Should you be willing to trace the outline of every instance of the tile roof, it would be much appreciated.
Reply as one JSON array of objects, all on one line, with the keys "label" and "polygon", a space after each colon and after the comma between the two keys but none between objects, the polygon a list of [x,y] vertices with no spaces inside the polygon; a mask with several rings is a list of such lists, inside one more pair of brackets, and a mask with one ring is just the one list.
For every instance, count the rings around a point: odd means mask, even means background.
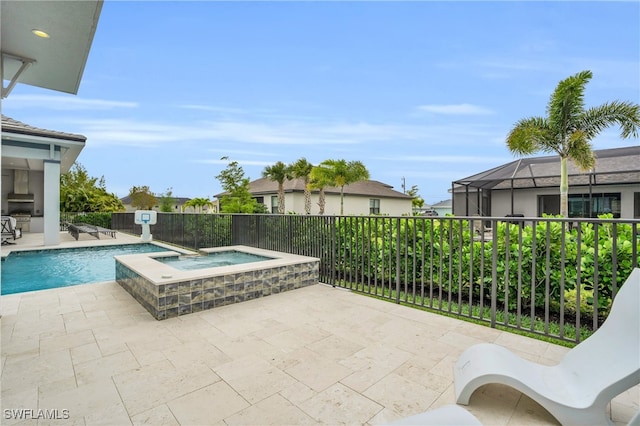
[{"label": "tile roof", "polygon": [[[411,197],[401,192],[394,190],[392,186],[378,181],[370,180],[366,180],[344,186],[344,193],[351,195],[374,196],[390,198],[411,199]],[[276,193],[278,189],[278,183],[266,178],[260,178],[251,182],[249,190],[253,196],[259,195]],[[285,193],[300,192],[304,192],[304,180],[301,178],[284,181],[284,189]],[[325,194],[339,194],[341,188],[331,187],[325,187]],[[225,193],[215,194],[215,197],[220,198]],[[313,193],[318,193],[316,189]]]},{"label": "tile roof", "polygon": [[2,133],[9,133],[45,137],[67,140],[71,141],[86,142],[86,137],[82,135],[44,129],[32,126],[6,116],[1,115]]},{"label": "tile roof", "polygon": [[448,200],[443,200],[437,203],[431,205],[432,208],[436,207],[441,208],[451,208],[452,206],[452,199],[446,199]]},{"label": "tile roof", "polygon": [[[390,198],[411,199],[410,196],[398,191],[394,190],[392,186],[378,181],[370,180],[366,180],[344,186],[344,193],[350,195],[372,196]],[[266,178],[261,178],[251,182],[249,189],[253,196],[257,195],[276,193],[278,189],[278,183]],[[298,192],[304,192],[304,180],[301,178],[285,181],[284,186],[285,193]],[[341,188],[331,187],[325,187],[325,194],[339,194]],[[221,193],[215,196],[218,197],[223,195]],[[312,191],[317,193],[319,191]]]}]

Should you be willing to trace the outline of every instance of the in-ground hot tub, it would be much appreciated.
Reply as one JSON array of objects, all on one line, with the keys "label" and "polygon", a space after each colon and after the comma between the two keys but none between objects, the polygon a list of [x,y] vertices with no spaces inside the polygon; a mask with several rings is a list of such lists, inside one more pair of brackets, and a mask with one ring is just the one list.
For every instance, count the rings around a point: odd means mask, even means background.
[{"label": "in-ground hot tub", "polygon": [[[116,281],[147,309],[155,319],[160,320],[262,297],[318,283],[320,259],[243,246],[228,246],[215,248],[201,249],[202,258],[198,259],[191,257],[181,258],[182,253],[169,251],[165,252],[116,256]],[[219,263],[213,259],[218,254],[227,254],[231,252],[237,253],[241,257],[251,259],[243,263],[221,266],[212,266]]]}]

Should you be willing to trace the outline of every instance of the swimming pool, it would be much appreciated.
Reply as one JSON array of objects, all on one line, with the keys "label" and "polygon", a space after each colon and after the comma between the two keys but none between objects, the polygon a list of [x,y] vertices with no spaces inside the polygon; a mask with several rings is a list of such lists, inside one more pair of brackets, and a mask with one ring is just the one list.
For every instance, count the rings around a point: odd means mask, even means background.
[{"label": "swimming pool", "polygon": [[201,255],[173,257],[161,258],[155,258],[159,261],[180,270],[194,270],[206,268],[235,265],[274,259],[270,257],[233,250],[217,252]]},{"label": "swimming pool", "polygon": [[0,294],[4,295],[30,291],[77,285],[81,284],[115,280],[115,255],[149,253],[167,251],[167,248],[152,244],[127,244],[123,245],[61,249],[14,251],[1,261],[1,290]]}]

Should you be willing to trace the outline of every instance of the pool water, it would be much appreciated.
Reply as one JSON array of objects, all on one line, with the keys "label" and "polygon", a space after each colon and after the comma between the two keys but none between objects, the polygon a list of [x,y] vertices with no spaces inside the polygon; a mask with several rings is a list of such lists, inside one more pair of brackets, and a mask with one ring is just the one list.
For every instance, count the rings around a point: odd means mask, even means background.
[{"label": "pool water", "polygon": [[207,268],[234,265],[267,260],[272,260],[272,258],[233,250],[210,253],[208,255],[196,256],[187,256],[155,259],[161,262],[180,270],[194,270]]},{"label": "pool water", "polygon": [[119,255],[167,251],[167,249],[153,244],[129,244],[125,245],[63,249],[38,250],[30,251],[15,251],[9,254],[1,263],[1,290],[0,294],[4,295],[29,291],[48,289],[90,283],[115,280],[115,261],[114,256]]}]

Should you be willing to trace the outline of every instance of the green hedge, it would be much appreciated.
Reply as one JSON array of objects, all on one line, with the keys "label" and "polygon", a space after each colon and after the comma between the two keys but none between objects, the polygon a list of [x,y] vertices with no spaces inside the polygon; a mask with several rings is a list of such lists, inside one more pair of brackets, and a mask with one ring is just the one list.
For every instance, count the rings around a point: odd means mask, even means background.
[{"label": "green hedge", "polygon": [[[615,230],[613,221],[598,223],[580,223],[580,236],[577,228],[570,229],[569,223],[560,221],[539,221],[534,228],[500,221],[494,229],[497,254],[495,269],[498,302],[513,309],[519,301],[523,305],[544,308],[547,304],[558,309],[562,294],[575,296],[579,277],[582,302],[593,303],[593,289],[597,286],[597,303],[600,309],[605,309],[610,305],[613,289],[613,256],[617,260],[616,287],[621,286],[631,272],[633,261],[632,224],[616,223]],[[375,218],[354,217],[340,219],[337,224],[336,251],[338,276],[349,281],[370,282],[376,278],[378,282],[395,283],[398,275],[404,289],[426,284],[457,294],[461,291],[466,295],[472,294],[475,299],[490,292],[494,271],[493,260],[494,238],[480,241],[467,221],[453,218],[429,220],[406,218]],[[598,262],[598,274],[594,273],[596,253]],[[636,262],[640,263],[640,254],[636,253]]]}]

